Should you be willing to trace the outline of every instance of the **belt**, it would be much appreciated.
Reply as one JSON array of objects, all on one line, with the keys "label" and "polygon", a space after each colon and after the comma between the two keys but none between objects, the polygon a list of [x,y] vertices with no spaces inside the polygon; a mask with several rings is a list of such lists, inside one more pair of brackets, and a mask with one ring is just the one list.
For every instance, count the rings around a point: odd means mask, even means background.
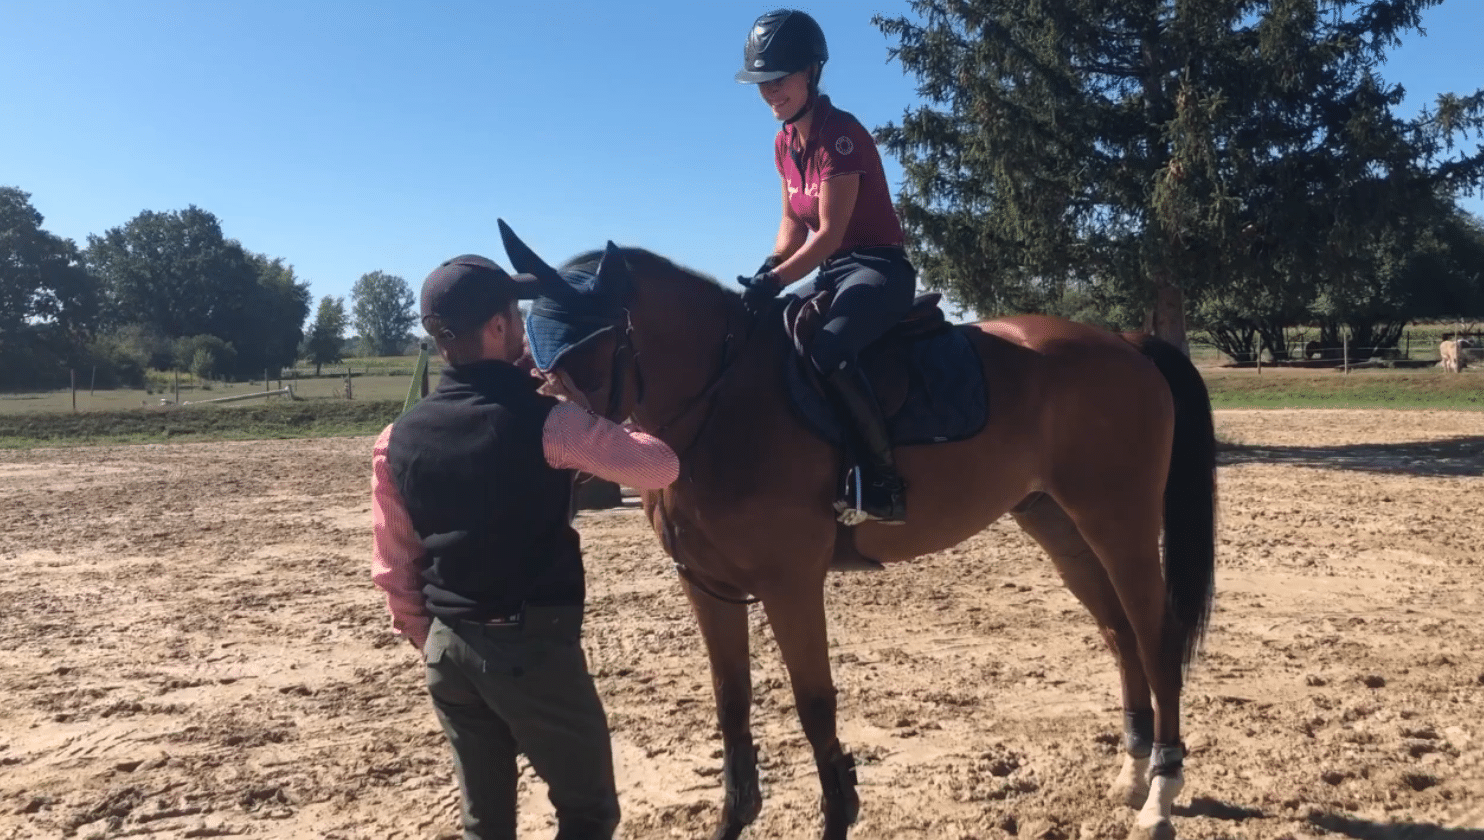
[{"label": "belt", "polygon": [[575,640],[580,636],[584,609],[582,604],[533,604],[527,603],[517,613],[480,618],[438,617],[447,625],[454,628],[463,627],[471,629],[504,631],[520,631],[528,636],[553,636]]},{"label": "belt", "polygon": [[[905,246],[900,244],[884,244],[882,245],[859,245],[837,251],[825,258],[824,263],[828,263],[856,256],[860,252],[872,252],[891,251],[890,256],[900,255],[905,257]],[[884,257],[889,255],[877,253],[868,256]]]},{"label": "belt", "polygon": [[486,627],[506,627],[519,628],[524,623],[524,610],[512,614],[476,619],[471,618],[453,617],[443,618],[444,622],[451,625],[462,624]]}]

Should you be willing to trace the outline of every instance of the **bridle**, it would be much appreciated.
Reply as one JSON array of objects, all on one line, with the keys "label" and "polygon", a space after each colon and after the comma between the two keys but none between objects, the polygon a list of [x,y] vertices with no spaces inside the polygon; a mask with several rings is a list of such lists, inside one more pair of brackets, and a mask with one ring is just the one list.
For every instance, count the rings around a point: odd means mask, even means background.
[{"label": "bridle", "polygon": [[[727,330],[721,342],[715,367],[705,386],[682,405],[670,419],[656,427],[651,433],[658,437],[688,416],[704,402],[707,406],[706,412],[689,443],[675,451],[684,471],[687,457],[700,442],[716,410],[718,395],[729,374],[744,355],[761,317],[751,317],[742,341],[735,355],[730,353],[735,334],[731,327],[731,315],[728,314]],[[625,311],[625,320],[611,358],[610,393],[606,417],[613,418],[621,408],[627,367],[619,364],[619,357],[626,350],[629,354],[636,386],[635,411],[643,404],[645,383],[638,350],[634,344],[631,314]],[[678,545],[670,519],[661,512],[662,523],[661,536],[678,575],[693,587],[715,599],[726,603],[746,606],[761,602],[757,597],[739,599],[720,594],[700,581],[693,571],[678,558]]]},{"label": "bridle", "polygon": [[[718,395],[729,374],[744,354],[760,318],[752,317],[735,356],[731,354],[731,346],[736,335],[731,326],[731,316],[729,313],[726,331],[720,345],[714,370],[701,390],[687,400],[671,418],[649,432],[658,438],[688,416],[704,402],[708,407],[696,432],[685,446],[675,450],[682,464],[700,441],[716,410]],[[608,408],[604,416],[612,418],[622,409],[627,366],[619,364],[620,355],[627,350],[633,370],[636,390],[634,412],[642,405],[646,391],[640,353],[633,341],[632,317],[626,310],[624,323],[612,353]]]}]

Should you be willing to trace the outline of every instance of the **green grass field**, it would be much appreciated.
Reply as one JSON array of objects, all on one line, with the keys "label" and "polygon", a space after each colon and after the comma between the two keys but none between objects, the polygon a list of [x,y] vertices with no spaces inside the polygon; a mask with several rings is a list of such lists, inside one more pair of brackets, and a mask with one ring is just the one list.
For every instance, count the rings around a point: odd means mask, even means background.
[{"label": "green grass field", "polygon": [[[325,369],[323,377],[312,377],[313,370],[285,371],[284,379],[241,383],[202,383],[187,375],[151,373],[149,389],[96,390],[62,391],[0,395],[0,448],[64,445],[288,438],[375,434],[399,414],[411,384],[416,358],[403,357],[387,359],[355,359],[347,364],[352,373],[351,398],[346,399],[345,365]],[[275,395],[217,404],[198,404],[203,401],[275,391],[282,386],[293,387],[293,398]]]},{"label": "green grass field", "polygon": [[268,405],[240,406],[161,407],[52,413],[39,412],[0,413],[0,448],[93,444],[142,443],[276,439],[375,434],[401,413],[402,400],[283,401]]},{"label": "green grass field", "polygon": [[[78,391],[75,414],[70,391],[0,395],[0,447],[18,447],[104,443],[273,438],[373,434],[397,416],[409,388],[415,358],[351,359],[353,399],[345,399],[344,365],[319,378],[287,375],[282,383],[294,386],[294,401],[281,396],[215,405],[160,405],[174,400],[173,378],[155,377],[152,390]],[[1215,408],[1351,408],[1484,410],[1484,366],[1468,369],[1461,375],[1447,375],[1437,368],[1351,370],[1278,368],[1262,368],[1202,367]],[[184,376],[179,396],[182,403],[265,391],[264,383],[213,384],[208,388]],[[272,380],[267,388],[278,389],[279,380]]]},{"label": "green grass field", "polygon": [[[278,390],[280,381],[285,386],[292,386],[297,400],[345,400],[345,378],[326,375],[320,378],[297,378],[287,375],[283,380],[271,379],[266,389],[261,381],[242,383],[212,383],[203,388],[191,378],[182,376],[179,397],[181,403],[200,401],[232,396],[262,393],[266,390]],[[162,388],[158,383],[148,390],[125,389],[90,392],[84,388],[76,394],[76,409],[80,412],[119,410],[158,406],[175,402],[176,396],[172,381],[166,379]],[[405,400],[411,379],[412,363],[405,363],[406,371],[398,375],[377,374],[365,375],[359,365],[352,379],[353,400]],[[0,414],[72,412],[73,394],[63,390],[37,393],[0,394]],[[273,396],[251,404],[281,402],[285,397]],[[243,405],[248,403],[230,403],[227,405]],[[436,370],[431,374],[436,381]]]},{"label": "green grass field", "polygon": [[1436,367],[1405,370],[1381,369],[1354,370],[1347,374],[1338,369],[1303,369],[1266,367],[1259,372],[1253,368],[1207,368],[1202,371],[1215,408],[1347,408],[1484,410],[1484,374],[1470,368],[1460,375],[1446,374]]}]

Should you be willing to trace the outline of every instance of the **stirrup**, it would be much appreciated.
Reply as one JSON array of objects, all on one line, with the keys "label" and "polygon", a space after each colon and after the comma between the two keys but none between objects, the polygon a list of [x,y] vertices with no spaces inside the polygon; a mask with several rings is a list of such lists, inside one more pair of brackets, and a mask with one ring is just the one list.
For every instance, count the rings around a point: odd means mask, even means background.
[{"label": "stirrup", "polygon": [[[865,505],[861,466],[856,465],[847,473],[844,494],[833,504],[837,521],[849,527],[872,521],[885,525],[906,525],[905,510],[905,500],[894,492],[892,501],[900,502],[901,516],[892,516],[896,511],[883,515],[871,512]],[[906,488],[902,486],[899,492],[904,493]],[[893,503],[892,508],[899,507]]]}]

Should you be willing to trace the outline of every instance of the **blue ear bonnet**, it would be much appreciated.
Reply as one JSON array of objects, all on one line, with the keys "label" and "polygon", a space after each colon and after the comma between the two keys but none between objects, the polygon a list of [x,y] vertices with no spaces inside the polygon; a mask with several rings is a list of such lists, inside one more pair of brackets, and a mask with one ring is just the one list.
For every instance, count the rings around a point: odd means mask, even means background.
[{"label": "blue ear bonnet", "polygon": [[622,311],[615,313],[613,304],[603,296],[592,291],[596,276],[588,271],[567,270],[560,275],[570,288],[570,293],[553,296],[544,295],[532,302],[526,318],[526,332],[532,357],[538,369],[545,371],[554,368],[565,354],[596,338],[605,331],[622,323]]},{"label": "blue ear bonnet", "polygon": [[499,224],[506,251],[517,271],[533,275],[539,281],[540,295],[534,299],[526,318],[526,333],[533,360],[538,370],[547,371],[556,366],[564,355],[592,340],[606,331],[623,324],[626,318],[625,304],[632,284],[622,252],[610,241],[595,270],[571,268],[559,272],[548,265],[517,237],[502,219]]}]

